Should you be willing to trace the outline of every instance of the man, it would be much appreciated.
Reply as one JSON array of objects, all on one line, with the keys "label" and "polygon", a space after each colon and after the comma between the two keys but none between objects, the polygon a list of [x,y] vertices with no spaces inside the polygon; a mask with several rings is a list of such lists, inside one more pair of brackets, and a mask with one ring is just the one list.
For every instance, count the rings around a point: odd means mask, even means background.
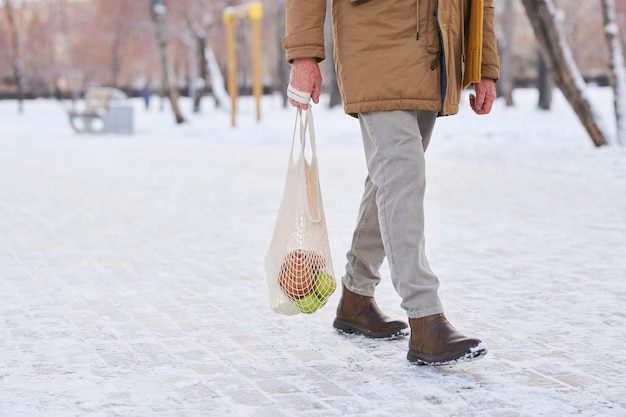
[{"label": "man", "polygon": [[[359,118],[364,145],[368,174],[351,247],[347,254],[346,272],[343,278],[343,291],[333,326],[342,332],[359,334],[375,338],[392,338],[406,334],[407,326],[411,329],[407,359],[415,364],[442,365],[483,357],[488,351],[479,339],[464,336],[447,321],[438,294],[439,280],[429,267],[424,248],[425,152],[437,117],[457,113],[461,94],[470,18],[470,4],[482,4],[474,0],[332,0],[332,12],[336,73],[346,113]],[[318,104],[322,81],[318,63],[325,58],[323,29],[327,0],[286,0],[286,36],[281,43],[292,66],[288,96],[292,106],[306,109],[310,98]],[[495,97],[495,81],[499,76],[499,63],[496,46],[493,0],[485,0],[482,11],[482,59],[479,63],[481,74],[474,84],[475,95],[470,95],[470,105],[477,114],[489,114]],[[401,306],[407,312],[409,323],[392,319],[380,311],[374,299],[375,288],[380,281],[379,269],[386,256],[389,265],[392,282],[402,301]]]}]

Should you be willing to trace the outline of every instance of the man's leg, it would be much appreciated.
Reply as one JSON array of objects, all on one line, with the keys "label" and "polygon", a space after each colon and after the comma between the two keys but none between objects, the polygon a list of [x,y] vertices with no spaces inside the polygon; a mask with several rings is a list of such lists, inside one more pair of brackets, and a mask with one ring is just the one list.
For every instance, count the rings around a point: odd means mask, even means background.
[{"label": "man's leg", "polygon": [[[369,174],[366,179],[363,196],[354,233],[351,247],[347,254],[346,274],[343,279],[343,293],[337,311],[337,317],[334,323],[335,327],[346,332],[363,334],[370,337],[387,337],[402,334],[407,325],[401,321],[394,321],[379,310],[374,299],[375,289],[380,281],[379,269],[386,255],[386,249],[380,225],[379,200],[380,195],[378,183],[386,186],[382,177],[377,174],[382,170],[378,166],[394,163],[395,154],[406,157],[406,153],[417,153],[417,157],[408,158],[422,162],[410,163],[406,171],[410,178],[418,178],[417,182],[400,181],[402,185],[422,189],[417,194],[419,204],[423,204],[423,195],[420,200],[419,194],[423,194],[423,188],[419,181],[423,176],[423,151],[429,140],[436,115],[433,111],[422,115],[423,126],[418,126],[418,112],[383,112],[375,113],[390,119],[386,122],[392,127],[407,126],[411,136],[410,142],[418,145],[417,151],[411,143],[405,148],[394,145],[394,138],[403,138],[403,135],[390,130],[379,121],[372,121],[385,134],[382,141],[373,135],[373,130],[367,122],[373,113],[362,115],[361,126]],[[391,233],[400,234],[405,225],[398,224]],[[389,155],[389,160],[382,160],[381,155]],[[393,278],[394,286],[398,289],[398,280]],[[391,190],[386,193],[393,196],[397,191]],[[395,277],[395,269],[392,264],[392,277]],[[417,240],[416,251],[419,250],[419,238]],[[387,233],[387,229],[383,227],[382,232]],[[429,276],[434,277],[433,273],[428,271]],[[419,305],[419,299],[412,301]],[[377,176],[372,182],[372,174]],[[384,148],[381,152],[378,147]]]},{"label": "man's leg", "polygon": [[[392,282],[402,300],[402,306],[407,312],[411,329],[411,336],[407,358],[412,362],[420,364],[447,364],[477,358],[486,354],[486,349],[481,344],[480,340],[466,337],[454,329],[448,322],[443,313],[443,308],[437,294],[439,282],[431,270],[426,258],[424,241],[425,150],[428,145],[436,117],[434,112],[406,111],[364,113],[360,115],[364,146],[369,175],[352,246],[348,254],[348,264],[344,279],[345,291],[360,291],[365,295],[373,297],[374,289],[380,280],[378,270],[386,254],[390,266]],[[378,224],[371,218],[377,212]]]},{"label": "man's leg", "polygon": [[351,248],[347,255],[346,274],[343,279],[342,295],[337,310],[337,314],[333,326],[342,332],[359,334],[375,338],[391,338],[408,334],[408,326],[405,322],[393,319],[382,312],[378,307],[374,298],[375,288],[380,281],[379,269],[385,257],[385,253],[378,225],[378,214],[375,201],[376,189],[368,176],[365,182],[364,192],[360,208]]},{"label": "man's leg", "polygon": [[[361,266],[378,267],[382,261],[380,253],[386,254],[394,287],[402,299],[402,305],[411,319],[444,312],[437,294],[439,282],[431,270],[426,257],[424,243],[425,146],[429,141],[436,116],[436,112],[400,111],[363,113],[360,117],[367,166],[373,192],[369,193],[370,216],[360,216],[356,237],[348,257],[353,259],[347,270],[357,272],[353,275],[347,273],[345,281],[349,289],[360,290],[363,286],[366,295],[373,295],[374,276],[364,274],[368,269]],[[377,213],[378,225],[371,219],[371,213]],[[373,259],[372,254],[379,256]]]},{"label": "man's leg", "polygon": [[343,279],[344,285],[353,292],[365,296],[374,297],[375,289],[381,279],[379,271],[385,257],[385,252],[380,232],[376,202],[377,189],[368,175],[365,182],[363,195],[357,219],[357,225],[353,234],[352,245],[347,254],[346,274]]}]

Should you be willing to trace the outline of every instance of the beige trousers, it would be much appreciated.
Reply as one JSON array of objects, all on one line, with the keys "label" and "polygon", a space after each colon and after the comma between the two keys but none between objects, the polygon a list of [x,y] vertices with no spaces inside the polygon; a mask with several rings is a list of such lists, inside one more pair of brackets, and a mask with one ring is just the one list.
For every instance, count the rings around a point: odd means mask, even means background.
[{"label": "beige trousers", "polygon": [[389,265],[392,283],[402,300],[401,305],[411,319],[444,312],[438,296],[439,280],[431,270],[425,254],[424,220],[425,168],[424,153],[428,145],[436,119],[436,113],[424,111],[382,111],[362,113],[359,116],[368,172],[351,247],[347,254],[346,273],[342,282],[350,291],[367,296],[374,296],[375,288],[381,280],[379,270],[386,256]]}]

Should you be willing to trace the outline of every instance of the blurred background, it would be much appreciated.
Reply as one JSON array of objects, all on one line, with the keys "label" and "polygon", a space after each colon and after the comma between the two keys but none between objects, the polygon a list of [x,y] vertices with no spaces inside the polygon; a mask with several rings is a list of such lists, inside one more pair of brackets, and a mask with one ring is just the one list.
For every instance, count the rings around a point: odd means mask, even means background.
[{"label": "blurred background", "polygon": [[[234,29],[235,43],[231,48],[237,61],[236,74],[237,94],[253,94],[253,43],[260,40],[260,80],[263,94],[284,94],[289,72],[280,43],[284,30],[284,0],[263,0],[254,2],[262,7],[259,32],[255,32],[246,8],[247,2],[240,0],[0,0],[0,99],[28,99],[40,97],[75,100],[83,97],[88,88],[96,86],[114,87],[133,97],[152,94],[167,98],[174,104],[178,97],[185,96],[194,99],[193,112],[202,112],[203,100],[214,100],[217,106],[225,105],[228,66],[227,11],[237,10],[236,18],[230,21]],[[610,56],[606,38],[606,18],[603,14],[603,4],[610,4],[615,14],[611,18],[619,28],[626,24],[626,0],[610,0],[577,2],[565,0],[534,1],[528,0],[495,0],[502,71],[499,94],[512,103],[511,89],[550,86],[550,79],[559,69],[549,63],[546,71],[542,49],[531,21],[539,19],[542,7],[548,7],[549,16],[567,43],[581,75],[588,84],[607,86],[611,83]],[[341,105],[333,75],[331,52],[323,65],[326,93],[330,94],[329,106]],[[617,33],[620,45],[626,40],[623,30]],[[549,108],[549,98],[543,97],[542,107]],[[177,123],[184,123],[184,115],[176,114]],[[328,39],[327,48],[332,49],[332,39]],[[180,113],[175,104],[172,111]]]}]

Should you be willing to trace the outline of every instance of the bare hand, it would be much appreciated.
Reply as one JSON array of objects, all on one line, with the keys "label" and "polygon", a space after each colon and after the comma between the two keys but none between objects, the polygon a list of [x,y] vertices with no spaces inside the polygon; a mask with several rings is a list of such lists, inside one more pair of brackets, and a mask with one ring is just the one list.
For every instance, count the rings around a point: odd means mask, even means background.
[{"label": "bare hand", "polygon": [[[306,93],[311,93],[311,97],[314,103],[318,104],[321,91],[322,78],[318,62],[316,58],[300,58],[293,61],[290,74],[290,80],[289,84],[296,89]],[[292,106],[306,110],[308,109],[308,104],[301,103],[289,97],[289,101]]]},{"label": "bare hand", "polygon": [[475,95],[471,93],[469,98],[472,109],[476,114],[483,115],[489,113],[496,98],[496,94],[495,83],[493,79],[484,78],[478,83],[474,84]]}]

